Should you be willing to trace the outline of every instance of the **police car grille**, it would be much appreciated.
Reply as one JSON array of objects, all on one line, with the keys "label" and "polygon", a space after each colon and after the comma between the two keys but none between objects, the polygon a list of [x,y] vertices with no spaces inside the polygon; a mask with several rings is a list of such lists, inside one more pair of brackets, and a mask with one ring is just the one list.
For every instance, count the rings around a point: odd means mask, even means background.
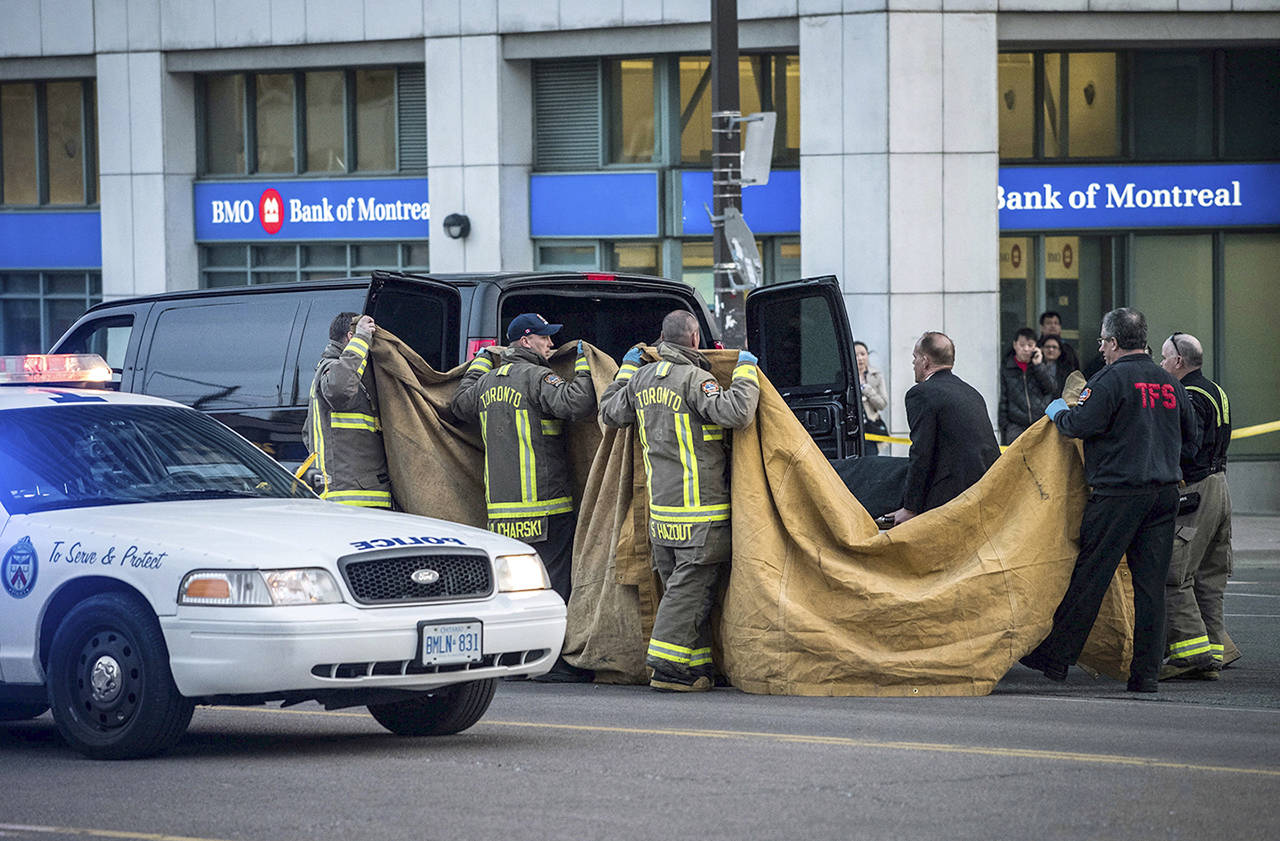
[{"label": "police car grille", "polygon": [[[363,561],[351,559],[340,566],[353,597],[361,603],[374,604],[426,602],[489,596],[493,588],[492,567],[485,553],[458,553],[407,556]],[[412,578],[414,572],[430,569],[439,575],[433,583],[419,583]]]}]

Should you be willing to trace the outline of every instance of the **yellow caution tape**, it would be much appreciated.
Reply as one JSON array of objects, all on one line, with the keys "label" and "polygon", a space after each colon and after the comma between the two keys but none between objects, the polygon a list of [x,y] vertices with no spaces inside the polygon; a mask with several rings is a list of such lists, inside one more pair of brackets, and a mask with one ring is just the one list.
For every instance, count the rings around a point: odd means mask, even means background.
[{"label": "yellow caution tape", "polygon": [[[1280,431],[1280,420],[1246,427],[1233,430],[1231,437],[1233,439],[1252,437],[1273,432]],[[868,433],[864,435],[865,440],[869,441],[908,445],[912,443],[908,438],[881,435]],[[1005,450],[1008,446],[1001,446],[1001,451]]]},{"label": "yellow caution tape", "polygon": [[1246,438],[1272,432],[1280,431],[1280,420],[1237,429],[1233,430],[1231,437],[1233,440],[1239,438]]}]

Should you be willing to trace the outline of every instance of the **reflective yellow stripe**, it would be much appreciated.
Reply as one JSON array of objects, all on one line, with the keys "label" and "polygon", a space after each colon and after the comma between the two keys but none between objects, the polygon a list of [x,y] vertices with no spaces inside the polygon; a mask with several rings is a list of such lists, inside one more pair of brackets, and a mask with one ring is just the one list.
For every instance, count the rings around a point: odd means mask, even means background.
[{"label": "reflective yellow stripe", "polygon": [[1206,390],[1198,386],[1190,385],[1185,387],[1187,391],[1195,392],[1202,395],[1209,400],[1215,411],[1216,420],[1218,426],[1222,426],[1224,422],[1223,410],[1218,401]]},{"label": "reflective yellow stripe", "polygon": [[679,655],[673,655],[661,650],[656,649],[651,645],[647,652],[649,656],[685,665],[690,664],[690,658]]},{"label": "reflective yellow stripe", "polygon": [[362,339],[357,336],[352,338],[346,348],[354,350],[361,360],[356,372],[358,376],[362,376],[366,368],[368,360],[367,357],[369,350],[368,344]]},{"label": "reflective yellow stripe", "polygon": [[328,490],[329,480],[325,456],[325,441],[323,427],[320,417],[319,401],[315,393],[315,383],[314,380],[311,387],[312,425],[312,441],[317,459],[317,467],[321,474],[323,482],[323,489]]},{"label": "reflective yellow stripe", "polygon": [[496,376],[508,376],[513,363],[507,363],[499,368],[496,372]]},{"label": "reflective yellow stripe", "polygon": [[342,504],[365,507],[391,508],[391,495],[388,491],[365,490],[341,490],[339,491],[326,491],[321,495],[324,500]]},{"label": "reflective yellow stripe", "polygon": [[683,480],[682,485],[684,504],[686,508],[698,506],[700,502],[700,496],[698,478],[698,466],[694,446],[689,415],[685,413],[677,413],[673,416],[675,421],[675,429],[683,472]]},{"label": "reflective yellow stripe", "polygon": [[468,372],[476,371],[487,372],[492,369],[493,363],[487,355],[478,355],[472,361],[468,367]]},{"label": "reflective yellow stripe", "polygon": [[572,497],[561,497],[552,499],[527,502],[503,503],[488,503],[487,508],[489,519],[504,519],[553,515],[572,512]]},{"label": "reflective yellow stripe", "polygon": [[362,413],[347,413],[333,412],[331,416],[331,427],[337,429],[360,429],[375,432],[381,432],[381,426],[379,417]]},{"label": "reflective yellow stripe", "polygon": [[702,433],[703,441],[724,440],[725,428],[715,425],[702,425]]},{"label": "reflective yellow stripe", "polygon": [[562,433],[562,421],[558,419],[541,419],[541,426],[542,434],[550,436],[559,435]]},{"label": "reflective yellow stripe", "polygon": [[672,643],[668,643],[652,637],[649,643],[650,648],[659,647],[666,650],[671,653],[691,655],[695,651],[691,648],[682,646]]},{"label": "reflective yellow stripe", "polygon": [[751,364],[745,364],[736,366],[732,375],[732,379],[737,379],[742,378],[749,379],[758,384],[758,376],[756,366]]},{"label": "reflective yellow stripe", "polygon": [[652,488],[652,476],[653,472],[649,456],[649,447],[645,427],[644,409],[637,409],[637,428],[642,447],[642,453],[645,472],[647,493],[652,506],[653,493]]},{"label": "reflective yellow stripe", "polygon": [[673,367],[673,363],[665,360],[658,364],[656,375],[658,377],[666,377]]},{"label": "reflective yellow stripe", "polygon": [[1211,642],[1210,647],[1211,651],[1217,656],[1221,656],[1224,652],[1224,644],[1212,644]]},{"label": "reflective yellow stripe", "polygon": [[712,662],[711,651],[710,647],[705,647],[694,650],[691,655],[690,662],[690,666],[696,666],[709,664]]},{"label": "reflective yellow stripe", "polygon": [[731,513],[730,504],[694,506],[663,506],[650,503],[650,512],[652,519],[662,522],[712,522],[730,519]]},{"label": "reflective yellow stripe", "polygon": [[491,500],[490,492],[489,455],[489,449],[487,439],[487,412],[481,412],[480,417],[482,436],[482,441],[484,448],[484,481],[486,504]]},{"label": "reflective yellow stripe", "polygon": [[622,365],[615,377],[615,380],[629,380],[638,370],[638,366],[632,363],[627,362]]},{"label": "reflective yellow stripe", "polygon": [[1224,423],[1230,424],[1230,411],[1228,398],[1224,390],[1215,383],[1221,399],[1221,405]]},{"label": "reflective yellow stripe", "polygon": [[521,494],[521,501],[526,502],[537,501],[536,462],[532,442],[531,427],[528,410],[520,409],[515,411],[515,420],[519,450],[519,459]]},{"label": "reflective yellow stripe", "polygon": [[575,362],[575,373],[588,372],[590,371],[589,365],[587,359],[584,357],[578,357]]},{"label": "reflective yellow stripe", "polygon": [[1170,656],[1177,657],[1186,657],[1209,652],[1211,648],[1207,635],[1171,643],[1169,647]]}]

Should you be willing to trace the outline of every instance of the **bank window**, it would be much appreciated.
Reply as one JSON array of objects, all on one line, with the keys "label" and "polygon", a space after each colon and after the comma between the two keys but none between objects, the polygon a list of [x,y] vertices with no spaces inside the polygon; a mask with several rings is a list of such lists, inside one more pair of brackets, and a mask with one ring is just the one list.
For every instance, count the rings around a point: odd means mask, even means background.
[{"label": "bank window", "polygon": [[[535,62],[533,74],[535,163],[538,170],[593,170],[610,164],[690,167],[704,170],[711,168],[711,68],[708,56],[661,56],[594,59],[571,59]],[[774,165],[798,167],[800,142],[798,54],[741,54],[739,61],[740,112],[773,111],[778,115],[774,144]]]},{"label": "bank window", "polygon": [[608,95],[609,160],[613,163],[649,163],[655,160],[657,131],[655,116],[655,63],[653,59],[628,58],[608,61],[605,65]]},{"label": "bank window", "polygon": [[220,288],[338,278],[369,275],[373,270],[396,270],[414,272],[429,271],[429,247],[427,242],[408,243],[333,243],[257,245],[245,244],[205,245],[200,247],[201,288]]},{"label": "bank window", "polygon": [[0,272],[0,347],[4,354],[39,353],[49,348],[87,308],[102,300],[101,273],[96,271],[32,272]]},{"label": "bank window", "polygon": [[1080,159],[1162,161],[1224,160],[1265,160],[1280,157],[1280,51],[1255,50],[1136,50],[1117,52],[1023,52],[999,54],[998,68],[999,153],[1003,161]]},{"label": "bank window", "polygon": [[307,174],[421,171],[426,168],[425,87],[422,68],[406,67],[345,70],[207,75],[200,78],[201,170],[202,175]]},{"label": "bank window", "polygon": [[0,205],[23,206],[96,204],[98,192],[97,145],[94,111],[95,86],[93,80],[60,80],[56,81],[0,83]]},{"label": "bank window", "polygon": [[[743,115],[761,111],[774,111],[777,115],[773,161],[780,165],[799,165],[799,56],[760,54],[739,56],[739,109]],[[709,57],[683,56],[678,59],[680,158],[682,164],[702,168],[711,168],[711,66]]]},{"label": "bank window", "polygon": [[1000,56],[998,64],[1000,154],[1002,158],[1114,158],[1122,153],[1121,112],[1118,54],[1113,52],[1050,53],[1007,53]]},{"label": "bank window", "polygon": [[[1218,381],[1229,394],[1232,426],[1237,429],[1280,418],[1280,366],[1258,361],[1261,349],[1274,342],[1274,307],[1259,306],[1259,302],[1275,300],[1275,267],[1280,264],[1280,233],[1265,233],[1229,233],[1224,235],[1222,288],[1223,292],[1221,348],[1224,362],[1216,367]],[[1228,454],[1230,459],[1280,455],[1280,436],[1273,433],[1233,441]]]}]

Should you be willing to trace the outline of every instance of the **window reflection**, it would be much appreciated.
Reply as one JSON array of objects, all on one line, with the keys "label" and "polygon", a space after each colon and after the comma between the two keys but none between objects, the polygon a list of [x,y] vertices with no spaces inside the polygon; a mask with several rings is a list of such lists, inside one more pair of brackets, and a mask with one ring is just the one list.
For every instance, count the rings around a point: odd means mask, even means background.
[{"label": "window reflection", "polygon": [[655,136],[654,61],[650,59],[622,59],[609,62],[610,102],[610,160],[615,163],[640,163],[653,161],[655,152]]},{"label": "window reflection", "polygon": [[3,194],[0,200],[5,204],[38,204],[35,145],[36,131],[36,96],[34,83],[0,84],[0,148],[3,152]]},{"label": "window reflection", "polygon": [[292,74],[260,74],[256,76],[257,119],[257,171],[272,173],[293,172],[295,168],[294,143],[294,80]]}]

